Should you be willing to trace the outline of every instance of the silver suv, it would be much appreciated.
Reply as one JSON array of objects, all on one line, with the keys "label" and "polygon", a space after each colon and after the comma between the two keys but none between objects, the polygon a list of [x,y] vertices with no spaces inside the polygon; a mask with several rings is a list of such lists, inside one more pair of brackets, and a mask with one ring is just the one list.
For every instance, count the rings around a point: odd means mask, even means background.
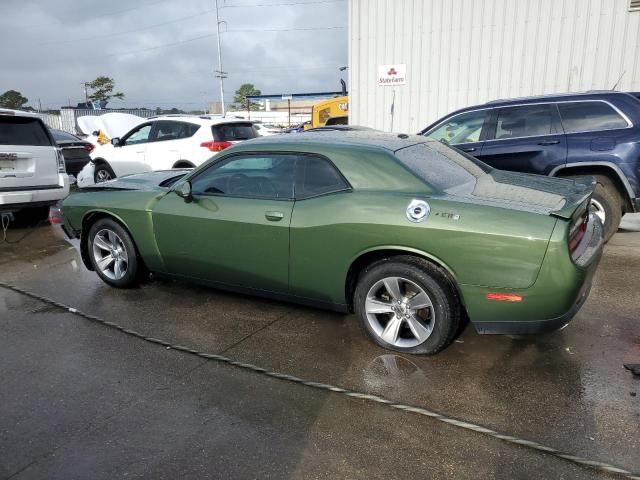
[{"label": "silver suv", "polygon": [[49,131],[40,118],[27,112],[0,109],[0,213],[21,211],[26,216],[38,220],[47,218],[49,206],[66,197],[69,193],[69,180],[65,170],[65,162],[61,151],[57,146]]}]

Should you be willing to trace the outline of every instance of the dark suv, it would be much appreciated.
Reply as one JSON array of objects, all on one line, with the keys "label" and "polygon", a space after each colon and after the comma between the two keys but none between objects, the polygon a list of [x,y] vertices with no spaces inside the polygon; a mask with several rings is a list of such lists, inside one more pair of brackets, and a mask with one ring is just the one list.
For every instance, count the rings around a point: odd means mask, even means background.
[{"label": "dark suv", "polygon": [[594,209],[605,225],[605,240],[609,239],[618,228],[622,215],[640,210],[640,94],[609,91],[602,91],[493,101],[486,104],[462,109],[449,114],[423,130],[421,134],[454,146],[499,169],[571,178],[589,175],[596,177],[597,183],[592,202]]}]

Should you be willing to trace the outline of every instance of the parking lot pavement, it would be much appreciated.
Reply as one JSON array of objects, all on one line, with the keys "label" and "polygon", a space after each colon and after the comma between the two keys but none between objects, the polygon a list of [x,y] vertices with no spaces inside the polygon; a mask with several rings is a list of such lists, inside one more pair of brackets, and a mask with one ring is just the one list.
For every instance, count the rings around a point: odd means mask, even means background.
[{"label": "parking lot pavement", "polygon": [[[581,478],[612,478],[564,461],[410,413],[281,381],[147,343],[0,287],[0,478],[177,478]],[[69,244],[57,226],[9,232],[9,239],[20,243],[0,245],[0,279],[149,335],[315,381],[325,382],[423,407],[579,455],[640,472],[640,383],[621,365],[640,362],[640,304],[637,287],[640,280],[640,215],[626,216],[621,229],[608,244],[589,301],[566,330],[538,337],[479,336],[469,326],[452,346],[435,357],[397,355],[374,346],[360,332],[355,317],[222,292],[188,284],[157,281],[133,290],[113,290],[83,268],[75,245]]]}]

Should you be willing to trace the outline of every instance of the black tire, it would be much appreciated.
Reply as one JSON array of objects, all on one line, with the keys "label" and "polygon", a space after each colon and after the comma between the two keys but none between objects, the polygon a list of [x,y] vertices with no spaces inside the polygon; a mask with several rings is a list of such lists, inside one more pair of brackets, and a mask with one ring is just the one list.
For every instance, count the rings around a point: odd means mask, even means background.
[{"label": "black tire", "polygon": [[115,179],[116,176],[111,167],[106,163],[99,163],[95,165],[94,176],[94,183],[101,183],[108,180]]},{"label": "black tire", "polygon": [[[92,265],[95,271],[105,283],[117,288],[129,288],[138,284],[140,274],[144,268],[141,261],[134,243],[128,232],[117,222],[108,218],[104,218],[97,221],[90,227],[87,239],[87,251]],[[126,252],[127,263],[124,275],[120,278],[115,278],[98,265],[98,261],[94,252],[94,245],[97,235],[105,231],[110,231],[116,234],[120,241],[114,242],[119,248],[123,247]],[[113,264],[115,269],[115,261]]]},{"label": "black tire", "polygon": [[[594,202],[592,205],[598,210],[602,209],[605,219],[603,236],[604,242],[608,242],[611,237],[617,232],[622,218],[622,199],[620,194],[613,181],[608,177],[604,175],[594,175],[597,183],[592,198]],[[581,178],[577,176],[570,178]]]},{"label": "black tire", "polygon": [[[354,296],[354,306],[364,332],[376,343],[384,348],[410,354],[418,354],[433,355],[447,347],[453,340],[459,329],[460,317],[460,303],[455,286],[443,270],[427,261],[416,257],[406,256],[396,256],[374,263],[363,270],[359,276]],[[368,318],[365,305],[369,291],[382,280],[391,277],[400,277],[412,282],[423,290],[431,300],[434,319],[431,333],[423,342],[413,346],[403,347],[386,342],[373,328]],[[403,324],[403,328],[408,329],[408,324]],[[380,314],[383,320],[385,314]]]},{"label": "black tire", "polygon": [[172,167],[172,169],[180,169],[191,168],[195,168],[195,167],[191,162],[183,160],[183,161],[178,162],[177,164]]}]

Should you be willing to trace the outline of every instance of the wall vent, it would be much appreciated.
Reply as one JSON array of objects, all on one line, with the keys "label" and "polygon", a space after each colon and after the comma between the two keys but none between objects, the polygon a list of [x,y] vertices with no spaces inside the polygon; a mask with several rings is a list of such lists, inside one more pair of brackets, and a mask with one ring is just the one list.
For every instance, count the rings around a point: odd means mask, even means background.
[{"label": "wall vent", "polygon": [[640,0],[629,0],[629,11],[640,11]]}]

